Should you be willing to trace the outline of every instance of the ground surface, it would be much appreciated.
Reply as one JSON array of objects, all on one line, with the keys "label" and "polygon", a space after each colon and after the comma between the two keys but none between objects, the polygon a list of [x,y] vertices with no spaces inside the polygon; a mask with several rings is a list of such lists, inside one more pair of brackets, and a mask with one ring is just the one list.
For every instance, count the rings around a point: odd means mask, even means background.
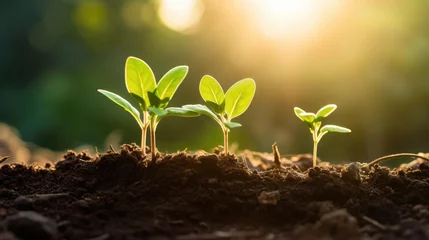
[{"label": "ground surface", "polygon": [[0,167],[0,239],[71,239],[75,240],[132,239],[352,239],[429,239],[429,165],[421,160],[391,171],[378,165],[371,169],[360,168],[358,164],[331,166],[325,163],[315,169],[307,167],[311,163],[307,157],[299,157],[292,161],[284,160],[282,168],[278,169],[261,155],[249,152],[244,155],[224,157],[218,154],[198,153],[194,154],[182,153],[161,156],[154,165],[149,158],[143,158],[138,147],[134,145],[123,145],[121,149],[92,157],[82,153],[69,152],[54,166],[32,167],[16,164]]}]

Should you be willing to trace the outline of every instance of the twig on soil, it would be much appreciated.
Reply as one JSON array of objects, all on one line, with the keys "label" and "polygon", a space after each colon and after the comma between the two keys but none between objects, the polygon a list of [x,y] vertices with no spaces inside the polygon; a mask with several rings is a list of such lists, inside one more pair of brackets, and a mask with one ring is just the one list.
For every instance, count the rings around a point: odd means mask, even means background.
[{"label": "twig on soil", "polygon": [[272,146],[274,158],[274,162],[276,167],[279,168],[281,168],[280,157],[280,155],[277,145],[276,141]]},{"label": "twig on soil", "polygon": [[385,156],[378,158],[367,164],[365,165],[368,167],[370,167],[376,164],[386,160],[402,157],[409,157],[416,158],[420,158],[426,161],[429,161],[429,158],[417,154],[409,153],[397,153],[399,154],[394,154]]},{"label": "twig on soil", "polygon": [[109,238],[110,236],[110,235],[106,233],[106,234],[101,235],[97,237],[89,239],[87,240],[105,240]]},{"label": "twig on soil", "polygon": [[54,198],[57,198],[69,196],[69,193],[56,193],[52,194],[40,194],[28,195],[25,197],[31,197],[47,200]]},{"label": "twig on soil", "polygon": [[109,149],[112,153],[116,153],[116,152],[111,144],[109,145]]},{"label": "twig on soil", "polygon": [[7,156],[4,156],[6,157],[2,157],[0,160],[0,164],[6,161],[11,157]]},{"label": "twig on soil", "polygon": [[387,229],[388,228],[384,225],[366,216],[363,216],[363,219],[369,223],[373,225],[383,231],[386,231]]}]

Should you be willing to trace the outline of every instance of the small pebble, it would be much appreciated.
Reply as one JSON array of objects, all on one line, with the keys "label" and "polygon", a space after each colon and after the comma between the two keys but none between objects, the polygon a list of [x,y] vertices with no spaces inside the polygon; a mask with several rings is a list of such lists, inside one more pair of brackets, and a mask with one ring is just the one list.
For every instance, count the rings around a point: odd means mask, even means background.
[{"label": "small pebble", "polygon": [[218,182],[218,180],[216,178],[212,178],[208,180],[208,183],[211,184],[217,184]]},{"label": "small pebble", "polygon": [[341,177],[344,181],[354,183],[360,183],[361,181],[360,174],[359,169],[360,171],[360,164],[357,162],[353,162],[349,164],[348,164],[346,168],[341,170]]},{"label": "small pebble", "polygon": [[265,191],[261,192],[260,196],[258,198],[258,202],[262,205],[276,205],[277,203],[280,199],[280,192],[278,190],[269,192]]}]

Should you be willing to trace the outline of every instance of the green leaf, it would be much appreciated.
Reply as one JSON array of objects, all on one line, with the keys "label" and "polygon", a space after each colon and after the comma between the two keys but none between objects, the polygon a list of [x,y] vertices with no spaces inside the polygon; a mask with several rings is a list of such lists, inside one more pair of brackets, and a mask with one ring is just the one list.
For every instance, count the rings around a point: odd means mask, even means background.
[{"label": "green leaf", "polygon": [[211,111],[208,107],[200,104],[191,104],[189,105],[184,105],[182,108],[193,111],[200,114],[209,116],[210,117],[216,121],[216,122],[222,126],[224,126],[224,125],[219,119],[215,113]]},{"label": "green leaf", "polygon": [[161,99],[168,99],[166,103],[164,105],[166,106],[175,93],[177,89],[186,76],[188,72],[188,66],[178,66],[168,71],[161,79],[158,84],[156,92],[157,96]]},{"label": "green leaf", "polygon": [[339,126],[333,125],[326,125],[321,128],[317,138],[317,141],[320,141],[325,134],[329,132],[347,133],[350,133],[351,131],[350,129]]},{"label": "green leaf", "polygon": [[337,109],[337,105],[333,104],[328,104],[320,109],[316,114],[316,119],[319,119],[324,118],[328,116]]},{"label": "green leaf", "polygon": [[132,106],[129,102],[118,95],[108,91],[100,89],[98,89],[98,92],[102,93],[104,95],[114,102],[123,108],[133,116],[138,123],[141,128],[143,128],[143,124],[140,118],[140,114],[138,110]]},{"label": "green leaf", "polygon": [[156,94],[156,93],[151,92],[147,92],[149,100],[149,106],[156,108],[158,108],[161,104],[161,100]]},{"label": "green leaf", "polygon": [[235,122],[224,122],[225,126],[230,129],[239,127],[243,126],[239,123]]},{"label": "green leaf", "polygon": [[218,114],[223,114],[225,107],[225,101],[223,101],[220,105],[216,103],[210,101],[206,101],[207,107],[214,112]]},{"label": "green leaf", "polygon": [[307,123],[313,123],[313,122],[315,119],[316,115],[314,113],[310,113],[304,112],[306,113],[302,113],[297,116],[303,121]]},{"label": "green leaf", "polygon": [[187,117],[196,117],[200,116],[200,113],[195,112],[185,108],[175,107],[170,107],[165,109],[167,111],[167,115],[170,116]]},{"label": "green leaf", "polygon": [[160,117],[163,117],[167,115],[168,114],[168,110],[167,112],[166,110],[154,107],[148,107],[148,110],[152,113]]},{"label": "green leaf", "polygon": [[207,104],[209,108],[210,108],[217,113],[223,113],[225,105],[224,101],[225,97],[224,91],[218,81],[213,77],[209,75],[206,75],[201,79],[199,87],[200,93],[203,99]]},{"label": "green leaf", "polygon": [[[151,69],[148,64],[146,64],[143,60],[133,57],[128,57],[126,61],[125,68],[125,81],[126,87],[129,93],[142,105],[143,109],[146,109],[149,102],[149,99],[147,93],[148,91],[151,92],[156,88],[156,84],[154,75]],[[141,99],[145,100],[142,103]]]},{"label": "green leaf", "polygon": [[323,126],[320,130],[320,134],[324,133],[325,132],[331,132],[346,133],[350,133],[351,131],[350,129],[343,127],[335,125],[327,125]]},{"label": "green leaf", "polygon": [[250,104],[254,96],[256,87],[255,80],[248,78],[239,81],[229,88],[225,95],[225,111],[227,115],[229,121],[234,118],[237,117],[246,111]]},{"label": "green leaf", "polygon": [[304,110],[298,107],[294,107],[294,112],[299,119],[300,117],[301,119],[300,114],[305,113],[306,113]]}]

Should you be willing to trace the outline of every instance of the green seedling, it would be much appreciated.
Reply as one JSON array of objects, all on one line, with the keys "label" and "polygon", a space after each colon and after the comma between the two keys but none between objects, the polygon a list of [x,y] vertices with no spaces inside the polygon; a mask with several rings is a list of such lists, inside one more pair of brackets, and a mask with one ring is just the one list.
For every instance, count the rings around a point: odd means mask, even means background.
[{"label": "green seedling", "polygon": [[[186,109],[174,107],[166,108],[177,89],[188,73],[188,66],[179,66],[172,69],[163,76],[157,85],[151,67],[142,60],[134,57],[130,57],[126,60],[125,69],[125,82],[127,90],[132,97],[138,102],[140,111],[135,108],[125,99],[118,95],[108,91],[99,89],[98,91],[123,108],[132,115],[139,125],[142,130],[141,145],[143,155],[145,155],[146,140],[147,130],[150,125],[151,133],[151,151],[153,161],[156,157],[156,139],[155,132],[160,120],[167,116],[172,116],[189,117],[200,116],[195,112]],[[140,114],[141,110],[142,116]]]},{"label": "green seedling", "polygon": [[324,135],[329,132],[349,133],[351,130],[347,128],[335,125],[326,125],[321,128],[322,120],[328,116],[333,112],[334,112],[337,107],[335,104],[328,104],[320,109],[316,114],[310,112],[306,112],[303,110],[297,107],[294,108],[294,111],[297,117],[301,120],[308,126],[313,138],[313,167],[317,166],[317,148],[318,144]]},{"label": "green seedling", "polygon": [[201,79],[199,87],[200,93],[206,105],[196,104],[183,106],[183,108],[208,116],[215,120],[220,126],[224,135],[224,151],[226,156],[228,153],[228,134],[231,128],[241,127],[240,123],[230,121],[234,118],[238,117],[246,111],[250,104],[254,96],[256,85],[254,80],[249,78],[244,79],[237,82],[232,86],[228,90],[225,95],[221,86],[217,80],[211,76],[206,75]]}]

